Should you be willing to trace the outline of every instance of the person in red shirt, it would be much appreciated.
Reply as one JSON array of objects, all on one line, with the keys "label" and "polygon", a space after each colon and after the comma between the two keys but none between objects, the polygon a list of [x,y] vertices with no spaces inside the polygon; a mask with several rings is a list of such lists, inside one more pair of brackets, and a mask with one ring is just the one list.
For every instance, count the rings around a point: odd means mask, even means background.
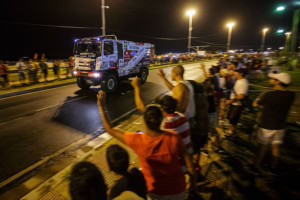
[{"label": "person in red shirt", "polygon": [[138,156],[142,170],[141,170],[145,178],[148,190],[148,199],[171,199],[177,200],[184,199],[185,195],[186,186],[184,174],[181,168],[180,158],[184,158],[186,163],[188,172],[191,174],[191,190],[196,192],[196,175],[193,166],[190,154],[186,151],[182,139],[177,135],[162,131],[160,128],[163,117],[163,115],[159,107],[154,105],[151,105],[146,108],[143,116],[146,127],[145,133],[129,132],[113,128],[106,114],[105,108],[106,92],[100,91],[97,97],[98,97],[97,103],[105,130],[111,135],[122,142],[128,145],[132,149],[133,149]]}]

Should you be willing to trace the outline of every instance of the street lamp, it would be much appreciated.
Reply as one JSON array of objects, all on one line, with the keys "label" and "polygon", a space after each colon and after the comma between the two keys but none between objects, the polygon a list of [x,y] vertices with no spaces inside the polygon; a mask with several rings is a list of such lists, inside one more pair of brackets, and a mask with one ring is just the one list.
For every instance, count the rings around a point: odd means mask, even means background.
[{"label": "street lamp", "polygon": [[284,6],[278,6],[276,9],[276,11],[280,12],[285,10],[287,8]]},{"label": "street lamp", "polygon": [[277,32],[278,33],[280,34],[284,32],[284,29],[278,29]]},{"label": "street lamp", "polygon": [[264,28],[262,32],[262,37],[261,48],[261,52],[265,51],[264,50],[264,46],[265,42],[266,32],[270,30],[268,28]]},{"label": "street lamp", "polygon": [[230,48],[231,39],[232,31],[232,27],[236,24],[232,22],[227,24],[228,29],[228,33],[227,48],[227,52],[229,52]]},{"label": "street lamp", "polygon": [[189,16],[189,27],[188,42],[188,52],[190,52],[191,47],[191,43],[192,29],[192,17],[195,13],[195,10],[190,10],[185,13]]}]

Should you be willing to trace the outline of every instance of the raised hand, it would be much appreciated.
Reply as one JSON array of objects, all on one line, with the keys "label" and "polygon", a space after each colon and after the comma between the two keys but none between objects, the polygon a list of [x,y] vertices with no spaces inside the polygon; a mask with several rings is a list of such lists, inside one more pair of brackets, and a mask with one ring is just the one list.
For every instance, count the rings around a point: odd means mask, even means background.
[{"label": "raised hand", "polygon": [[134,89],[135,88],[140,86],[141,80],[140,78],[136,77],[131,81],[131,84]]},{"label": "raised hand", "polygon": [[165,72],[164,74],[163,69],[159,69],[159,71],[158,75],[163,78],[165,77]]},{"label": "raised hand", "polygon": [[106,100],[106,96],[108,96],[105,94],[107,93],[102,90],[101,89],[98,93],[97,98],[97,102],[98,106],[101,106],[105,105]]}]

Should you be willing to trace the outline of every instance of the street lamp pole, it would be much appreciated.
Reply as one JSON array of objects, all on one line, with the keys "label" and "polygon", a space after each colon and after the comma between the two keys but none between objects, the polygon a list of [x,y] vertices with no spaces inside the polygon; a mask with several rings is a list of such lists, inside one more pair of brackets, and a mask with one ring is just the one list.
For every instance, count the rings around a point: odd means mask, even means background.
[{"label": "street lamp pole", "polygon": [[103,36],[106,35],[106,28],[105,13],[105,9],[110,7],[106,6],[105,5],[105,0],[101,0],[101,6],[102,20],[102,34]]},{"label": "street lamp pole", "polygon": [[232,23],[229,23],[227,24],[228,28],[228,32],[227,47],[227,52],[229,52],[230,48],[231,39],[232,31],[232,27],[236,24]]},{"label": "street lamp pole", "polygon": [[290,47],[291,49],[290,42],[290,37],[292,33],[291,32],[287,32],[285,33],[286,37],[285,45],[284,49],[287,54],[289,54],[291,50]]},{"label": "street lamp pole", "polygon": [[296,50],[297,36],[298,27],[299,23],[300,9],[296,9],[294,12],[293,17],[293,21],[291,37],[291,41],[290,50],[292,54],[292,58],[295,58],[296,54]]},{"label": "street lamp pole", "polygon": [[188,52],[190,53],[191,48],[191,44],[192,30],[192,17],[195,13],[195,12],[194,10],[190,10],[186,13],[189,17],[189,27],[188,42]]},{"label": "street lamp pole", "polygon": [[265,51],[264,50],[265,41],[266,33],[266,32],[270,29],[267,28],[263,29],[262,33],[262,37],[261,48],[261,52]]}]

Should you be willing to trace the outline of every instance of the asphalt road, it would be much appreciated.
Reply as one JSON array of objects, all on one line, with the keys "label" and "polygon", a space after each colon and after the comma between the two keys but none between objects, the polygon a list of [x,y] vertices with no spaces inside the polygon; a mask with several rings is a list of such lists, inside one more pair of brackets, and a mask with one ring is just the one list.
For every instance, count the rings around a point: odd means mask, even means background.
[{"label": "asphalt road", "polygon": [[[0,182],[1,182],[37,162],[45,157],[74,142],[102,127],[96,103],[96,95],[99,88],[94,88],[87,92],[82,91],[75,84],[37,92],[8,98],[0,99]],[[135,108],[133,91],[129,83],[124,82],[116,94],[108,96],[107,107],[109,116],[113,120]],[[141,94],[144,101],[148,102],[167,90],[167,89],[157,74],[157,70],[150,70],[150,74],[146,83],[141,88]],[[187,79],[196,79],[200,77],[202,73],[199,68],[199,64],[190,64],[185,66]],[[164,70],[170,75],[170,68]]]}]

